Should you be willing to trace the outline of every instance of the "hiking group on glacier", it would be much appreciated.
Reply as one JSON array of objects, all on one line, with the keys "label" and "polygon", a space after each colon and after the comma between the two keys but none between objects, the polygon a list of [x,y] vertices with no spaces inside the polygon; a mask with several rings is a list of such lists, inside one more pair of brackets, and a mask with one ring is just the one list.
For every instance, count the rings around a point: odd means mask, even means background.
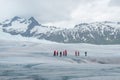
[{"label": "hiking group on glacier", "polygon": [[[62,57],[63,56],[67,56],[68,55],[68,51],[66,50],[58,52],[58,50],[54,50],[53,56],[58,56]],[[76,56],[80,56],[80,52],[79,51],[75,51],[74,55]],[[85,51],[84,54],[84,56],[87,56],[87,51]]]}]

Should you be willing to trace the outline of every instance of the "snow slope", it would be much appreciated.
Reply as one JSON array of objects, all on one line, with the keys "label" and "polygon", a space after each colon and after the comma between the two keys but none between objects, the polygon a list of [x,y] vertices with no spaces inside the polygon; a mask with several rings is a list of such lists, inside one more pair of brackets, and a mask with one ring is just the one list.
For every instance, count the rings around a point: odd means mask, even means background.
[{"label": "snow slope", "polygon": [[44,43],[54,43],[58,44],[55,42],[54,42],[42,39],[40,40],[35,38],[29,37],[24,37],[20,35],[13,35],[3,32],[3,31],[0,27],[0,40],[2,40],[9,41],[7,40],[12,41],[24,41],[31,42]]}]

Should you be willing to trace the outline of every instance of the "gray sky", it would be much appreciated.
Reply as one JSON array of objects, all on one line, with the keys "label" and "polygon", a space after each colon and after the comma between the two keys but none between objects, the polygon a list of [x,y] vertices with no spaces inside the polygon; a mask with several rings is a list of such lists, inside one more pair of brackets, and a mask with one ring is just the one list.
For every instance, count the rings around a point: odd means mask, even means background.
[{"label": "gray sky", "polygon": [[24,17],[35,16],[36,19],[42,24],[49,25],[53,25],[61,27],[73,27],[73,26],[82,22],[87,22],[104,21],[120,21],[120,0],[0,0],[0,21],[5,20],[3,19],[10,18],[16,16],[22,16]]}]

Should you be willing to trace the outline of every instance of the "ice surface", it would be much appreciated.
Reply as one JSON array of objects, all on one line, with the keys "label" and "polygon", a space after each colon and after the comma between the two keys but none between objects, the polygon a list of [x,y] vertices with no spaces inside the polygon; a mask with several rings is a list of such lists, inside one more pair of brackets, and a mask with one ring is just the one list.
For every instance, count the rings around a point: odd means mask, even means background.
[{"label": "ice surface", "polygon": [[[120,77],[120,45],[101,45],[81,44],[66,44],[47,42],[30,41],[28,40],[11,40],[1,39],[0,42],[0,80],[108,80],[118,80],[120,79],[119,75]],[[53,51],[56,50],[61,51],[66,50],[64,49],[68,50],[68,56],[66,57],[58,57],[60,56],[54,57],[53,55]],[[74,52],[75,50],[79,50],[80,52],[80,56],[74,56]],[[84,52],[86,51],[88,52],[88,56],[86,57],[84,56]]]}]

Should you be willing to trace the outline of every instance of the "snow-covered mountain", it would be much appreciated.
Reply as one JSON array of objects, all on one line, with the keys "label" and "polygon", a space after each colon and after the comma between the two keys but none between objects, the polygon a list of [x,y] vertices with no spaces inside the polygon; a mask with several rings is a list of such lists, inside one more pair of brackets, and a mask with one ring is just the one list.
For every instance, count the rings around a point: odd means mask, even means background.
[{"label": "snow-covered mountain", "polygon": [[18,35],[18,34],[25,37],[34,37],[40,39],[44,39],[57,42],[66,43],[85,43],[102,44],[120,44],[120,22],[110,22],[106,21],[102,22],[86,23],[82,23],[75,26],[74,28],[70,29],[63,29],[52,26],[44,26],[39,23],[34,17],[32,17],[28,19],[22,18],[17,16],[13,18],[0,23],[0,27],[1,31],[8,33],[10,33],[12,35]]},{"label": "snow-covered mountain", "polygon": [[120,23],[118,22],[108,22],[104,21],[106,22],[99,22],[91,23],[87,24],[89,23],[84,23],[77,25],[72,29],[65,30],[61,31],[61,35],[65,36],[64,37],[64,38],[63,40],[67,42],[72,42],[70,43],[74,42],[87,43],[103,44],[109,44],[116,43],[120,43]]},{"label": "snow-covered mountain", "polygon": [[7,20],[2,23],[1,22],[2,29],[3,31],[9,33],[13,35],[15,35],[19,34],[26,37],[40,37],[47,33],[48,33],[58,30],[58,28],[50,26],[48,27],[49,26],[44,26],[40,24],[32,17],[28,19],[21,18],[16,16],[16,17],[13,18],[9,20]]}]

